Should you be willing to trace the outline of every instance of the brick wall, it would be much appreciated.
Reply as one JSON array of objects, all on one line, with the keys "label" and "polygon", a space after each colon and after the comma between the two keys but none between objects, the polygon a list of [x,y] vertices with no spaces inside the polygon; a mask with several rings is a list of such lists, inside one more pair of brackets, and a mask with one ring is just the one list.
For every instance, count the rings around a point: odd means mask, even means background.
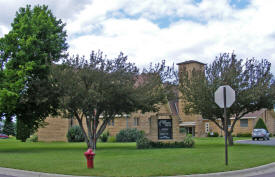
[{"label": "brick wall", "polygon": [[64,118],[59,117],[55,118],[49,117],[44,121],[49,124],[48,125],[42,128],[39,128],[38,131],[38,140],[41,141],[47,141],[45,142],[54,141],[67,141],[66,135],[69,127],[69,120]]},{"label": "brick wall", "polygon": [[[136,112],[131,114],[131,117],[127,118],[125,117],[115,118],[113,125],[112,120],[107,126],[105,131],[109,131],[111,136],[115,136],[121,130],[127,128],[136,128],[140,130],[143,130],[148,138],[154,141],[181,141],[185,135],[179,132],[179,118],[172,115],[168,104],[160,105],[160,110],[156,113],[151,112],[142,114],[141,112]],[[70,119],[64,119],[60,118],[47,118],[46,121],[49,124],[43,128],[39,128],[38,135],[40,141],[67,141],[66,135],[70,124]],[[172,128],[173,140],[158,140],[158,119],[172,119]],[[135,123],[135,118],[139,118],[139,123],[137,126]],[[86,121],[83,121],[83,125],[86,131],[87,130]],[[77,119],[73,121],[73,125],[78,125]]]}]

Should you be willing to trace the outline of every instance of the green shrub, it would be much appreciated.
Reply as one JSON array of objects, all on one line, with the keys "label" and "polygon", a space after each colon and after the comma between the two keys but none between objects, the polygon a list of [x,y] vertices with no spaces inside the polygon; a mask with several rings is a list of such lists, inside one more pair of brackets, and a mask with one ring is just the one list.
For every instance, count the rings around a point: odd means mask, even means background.
[{"label": "green shrub", "polygon": [[143,136],[144,134],[144,132],[139,130],[135,128],[128,128],[121,130],[116,136],[116,141],[119,142],[136,142],[136,141],[138,138]]},{"label": "green shrub", "polygon": [[192,135],[189,134],[184,138],[183,142],[185,147],[191,148],[192,147],[195,145],[195,141],[193,140]]},{"label": "green shrub", "polygon": [[237,135],[235,136],[240,137],[251,137],[252,136],[251,133],[237,133]]},{"label": "green shrub", "polygon": [[267,130],[268,133],[268,130],[262,118],[259,118],[254,128],[254,129],[258,129],[262,128],[266,130]]},{"label": "green shrub", "polygon": [[33,134],[35,135],[33,135],[28,139],[32,142],[38,142],[38,138],[37,134]]},{"label": "green shrub", "polygon": [[100,142],[107,142],[109,136],[109,132],[107,131],[108,132],[103,132],[101,136],[98,138],[102,141]]},{"label": "green shrub", "polygon": [[155,148],[183,148],[187,147],[184,141],[178,142],[152,142],[151,140],[150,145],[150,147]]},{"label": "green shrub", "polygon": [[151,147],[154,148],[184,148],[185,146],[184,142],[183,141],[181,142],[150,142]]},{"label": "green shrub", "polygon": [[208,137],[219,137],[219,134],[216,132],[209,132],[208,135]]},{"label": "green shrub", "polygon": [[137,149],[146,149],[151,148],[151,143],[149,139],[145,137],[141,137],[137,139],[136,143]]},{"label": "green shrub", "polygon": [[151,143],[149,139],[145,137],[144,131],[141,135],[140,133],[140,135],[137,139],[136,141],[136,145],[137,149],[146,149],[151,148],[151,144],[149,143]]},{"label": "green shrub", "polygon": [[109,136],[107,141],[110,142],[116,142],[116,137],[114,136]]},{"label": "green shrub", "polygon": [[136,143],[137,149],[157,148],[189,148],[194,147],[195,142],[194,141],[192,137],[192,135],[187,135],[185,139],[183,141],[179,142],[154,142],[149,140],[144,136],[137,139]]},{"label": "green shrub", "polygon": [[75,125],[70,128],[69,129],[67,133],[67,136],[68,142],[84,142],[85,138],[82,132],[80,127],[76,125]]}]

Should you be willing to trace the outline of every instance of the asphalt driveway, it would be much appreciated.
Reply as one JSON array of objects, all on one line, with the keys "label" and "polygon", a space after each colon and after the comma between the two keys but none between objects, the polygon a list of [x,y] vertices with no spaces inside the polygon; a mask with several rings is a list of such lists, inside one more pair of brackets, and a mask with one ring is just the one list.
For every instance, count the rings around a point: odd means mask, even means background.
[{"label": "asphalt driveway", "polygon": [[275,146],[275,138],[270,138],[270,140],[264,140],[266,141],[260,140],[258,140],[252,141],[252,139],[242,140],[235,141],[235,143],[240,144],[253,144],[264,145]]}]

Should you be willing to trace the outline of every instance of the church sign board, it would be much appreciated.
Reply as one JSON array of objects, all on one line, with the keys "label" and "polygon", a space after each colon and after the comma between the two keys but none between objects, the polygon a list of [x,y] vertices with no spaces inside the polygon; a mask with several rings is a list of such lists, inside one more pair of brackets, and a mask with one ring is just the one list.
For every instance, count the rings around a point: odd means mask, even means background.
[{"label": "church sign board", "polygon": [[172,119],[159,119],[158,122],[158,138],[159,140],[172,139]]}]

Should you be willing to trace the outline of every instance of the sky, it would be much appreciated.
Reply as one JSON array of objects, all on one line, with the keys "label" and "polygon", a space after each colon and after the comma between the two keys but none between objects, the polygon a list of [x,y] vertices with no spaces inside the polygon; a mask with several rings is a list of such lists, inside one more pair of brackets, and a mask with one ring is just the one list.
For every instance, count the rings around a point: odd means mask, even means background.
[{"label": "sky", "polygon": [[128,56],[130,61],[141,67],[164,60],[170,65],[189,60],[196,60],[208,64],[212,62],[218,56],[222,53],[229,53],[234,52],[238,58],[247,59],[245,58],[268,59],[272,64],[272,73],[275,74],[275,1],[273,0],[76,0],[0,0],[0,37],[3,37],[11,29],[10,25],[19,7],[24,7],[28,4],[34,5],[41,4],[47,4],[55,16],[67,24],[66,28],[68,36],[69,52],[71,55],[76,54],[88,56],[92,50],[96,51],[101,50],[110,58],[114,58],[121,52]]}]

